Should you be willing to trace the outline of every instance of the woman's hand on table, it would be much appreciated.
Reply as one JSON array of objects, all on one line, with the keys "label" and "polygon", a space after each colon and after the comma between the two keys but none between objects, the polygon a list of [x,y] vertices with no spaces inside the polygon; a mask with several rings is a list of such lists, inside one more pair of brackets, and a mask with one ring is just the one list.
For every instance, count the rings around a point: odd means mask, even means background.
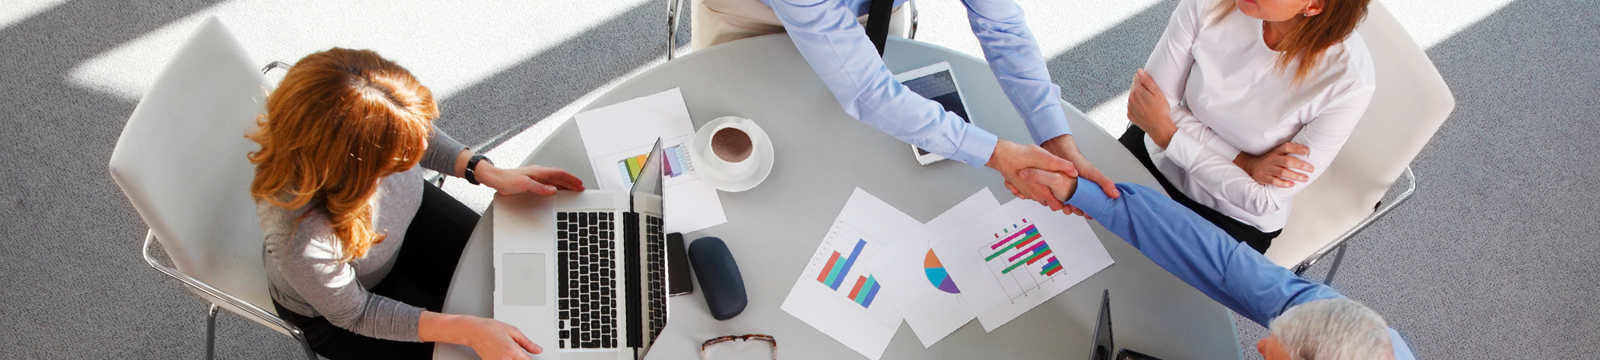
[{"label": "woman's hand on table", "polygon": [[555,194],[557,190],[584,191],[584,186],[582,181],[563,169],[533,165],[508,169],[500,169],[486,162],[480,162],[477,167],[482,170],[477,172],[478,180],[483,184],[495,189],[499,194],[508,195],[529,192],[547,196]]},{"label": "woman's hand on table", "polygon": [[472,348],[480,358],[488,360],[499,360],[506,359],[527,360],[531,359],[528,353],[537,354],[543,353],[543,348],[530,340],[516,327],[496,320],[473,316],[437,313],[430,311],[424,311],[420,320],[418,330],[419,339],[425,342],[441,342],[465,345]]},{"label": "woman's hand on table", "polygon": [[1156,144],[1164,148],[1169,144],[1176,128],[1170,116],[1171,108],[1162,91],[1153,79],[1142,69],[1138,69],[1130,90],[1127,117],[1133,124],[1146,132]]},{"label": "woman's hand on table", "polygon": [[1309,176],[1300,172],[1310,173],[1315,170],[1311,164],[1299,158],[1292,156],[1292,154],[1309,155],[1309,148],[1300,144],[1288,142],[1273,149],[1261,156],[1257,156],[1242,152],[1234,159],[1234,163],[1249,174],[1252,179],[1264,185],[1286,188],[1294,187],[1294,182],[1309,182]]}]

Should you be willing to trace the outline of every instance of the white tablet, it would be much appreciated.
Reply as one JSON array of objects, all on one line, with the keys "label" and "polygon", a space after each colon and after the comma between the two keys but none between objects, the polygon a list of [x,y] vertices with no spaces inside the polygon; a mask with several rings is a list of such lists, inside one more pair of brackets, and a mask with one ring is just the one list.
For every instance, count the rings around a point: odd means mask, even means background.
[{"label": "white tablet", "polygon": [[[969,124],[971,120],[966,110],[967,107],[959,91],[959,87],[954,77],[948,62],[941,62],[936,64],[905,72],[896,75],[896,79],[913,92],[941,104],[946,111],[953,112]],[[944,157],[912,146],[913,153],[919,163],[925,165],[945,159]]]}]

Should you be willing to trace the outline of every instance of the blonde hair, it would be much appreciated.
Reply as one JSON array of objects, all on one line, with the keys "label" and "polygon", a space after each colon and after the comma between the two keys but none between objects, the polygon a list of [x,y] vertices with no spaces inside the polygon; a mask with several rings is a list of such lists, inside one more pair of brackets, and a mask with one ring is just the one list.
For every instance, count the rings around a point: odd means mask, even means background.
[{"label": "blonde hair", "polygon": [[306,56],[294,65],[267,99],[266,114],[257,119],[257,130],[245,136],[260,145],[260,150],[249,154],[248,159],[257,167],[250,191],[255,199],[294,210],[317,201],[329,216],[330,226],[342,244],[342,260],[347,262],[362,257],[371,246],[383,241],[385,234],[375,233],[372,222],[372,206],[369,201],[382,177],[414,167],[420,160],[432,128],[431,121],[439,115],[431,90],[421,84],[405,69],[371,51],[334,48]]},{"label": "blonde hair", "polygon": [[[1366,15],[1370,0],[1325,0],[1326,4],[1322,12],[1314,16],[1307,17],[1281,39],[1277,47],[1280,51],[1276,66],[1279,72],[1286,71],[1292,62],[1299,60],[1292,83],[1298,87],[1320,64],[1321,56],[1332,46],[1342,42],[1352,34]],[[1223,0],[1216,7],[1217,21],[1235,12],[1238,4],[1233,0]]]}]

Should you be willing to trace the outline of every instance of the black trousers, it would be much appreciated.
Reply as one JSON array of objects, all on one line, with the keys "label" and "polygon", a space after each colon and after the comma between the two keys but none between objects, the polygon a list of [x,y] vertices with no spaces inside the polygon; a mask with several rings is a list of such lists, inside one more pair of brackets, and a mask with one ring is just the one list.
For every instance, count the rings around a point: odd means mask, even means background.
[{"label": "black trousers", "polygon": [[[421,206],[409,225],[395,265],[387,276],[369,291],[373,293],[436,312],[440,312],[452,276],[465,245],[479,219],[480,215],[432,184],[425,183]],[[403,342],[379,339],[356,334],[332,324],[324,317],[309,318],[293,312],[274,302],[276,308],[281,317],[303,330],[314,351],[324,357],[337,360],[348,359],[431,359],[434,343]]]},{"label": "black trousers", "polygon": [[1144,140],[1145,132],[1137,126],[1130,126],[1127,131],[1117,140],[1127,149],[1142,163],[1171,197],[1173,199],[1222,229],[1238,241],[1244,242],[1257,251],[1263,253],[1270,247],[1272,240],[1281,234],[1282,230],[1270,232],[1261,232],[1253,226],[1239,221],[1194,201],[1172,184],[1154,165],[1145,146]]}]

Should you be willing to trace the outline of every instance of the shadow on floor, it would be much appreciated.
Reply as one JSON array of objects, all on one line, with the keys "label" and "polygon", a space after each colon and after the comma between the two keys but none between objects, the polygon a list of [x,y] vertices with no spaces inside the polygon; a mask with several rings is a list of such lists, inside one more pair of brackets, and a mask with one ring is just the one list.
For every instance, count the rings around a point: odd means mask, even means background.
[{"label": "shadow on floor", "polygon": [[[493,148],[601,86],[641,67],[664,61],[666,54],[666,1],[652,1],[637,6],[598,24],[587,31],[539,53],[508,69],[488,77],[483,81],[440,101],[442,116],[436,123],[458,140],[481,152]],[[685,33],[680,35],[680,41],[687,41]]]},{"label": "shadow on floor", "polygon": [[[107,162],[124,123],[137,103],[70,84],[68,72],[85,61],[193,14],[208,12],[221,1],[138,1],[74,0],[59,5],[0,30],[0,87],[7,96],[0,97],[1,149],[12,156],[0,182],[0,246],[0,329],[12,329],[0,338],[0,358],[201,358],[204,350],[204,302],[139,261],[139,244],[147,228],[108,175]],[[441,102],[445,115],[440,124],[465,143],[491,147],[594,89],[665,55],[665,1],[651,1],[633,8]],[[299,347],[289,338],[234,316],[219,316],[217,352],[222,357],[257,358],[295,358]],[[624,40],[660,37],[648,46],[624,47],[641,42]]]},{"label": "shadow on floor", "polygon": [[1086,41],[1046,61],[1055,83],[1061,86],[1064,99],[1083,111],[1088,111],[1128,90],[1136,71],[1144,65],[1178,2],[1177,0],[1166,0],[1149,7]]}]

